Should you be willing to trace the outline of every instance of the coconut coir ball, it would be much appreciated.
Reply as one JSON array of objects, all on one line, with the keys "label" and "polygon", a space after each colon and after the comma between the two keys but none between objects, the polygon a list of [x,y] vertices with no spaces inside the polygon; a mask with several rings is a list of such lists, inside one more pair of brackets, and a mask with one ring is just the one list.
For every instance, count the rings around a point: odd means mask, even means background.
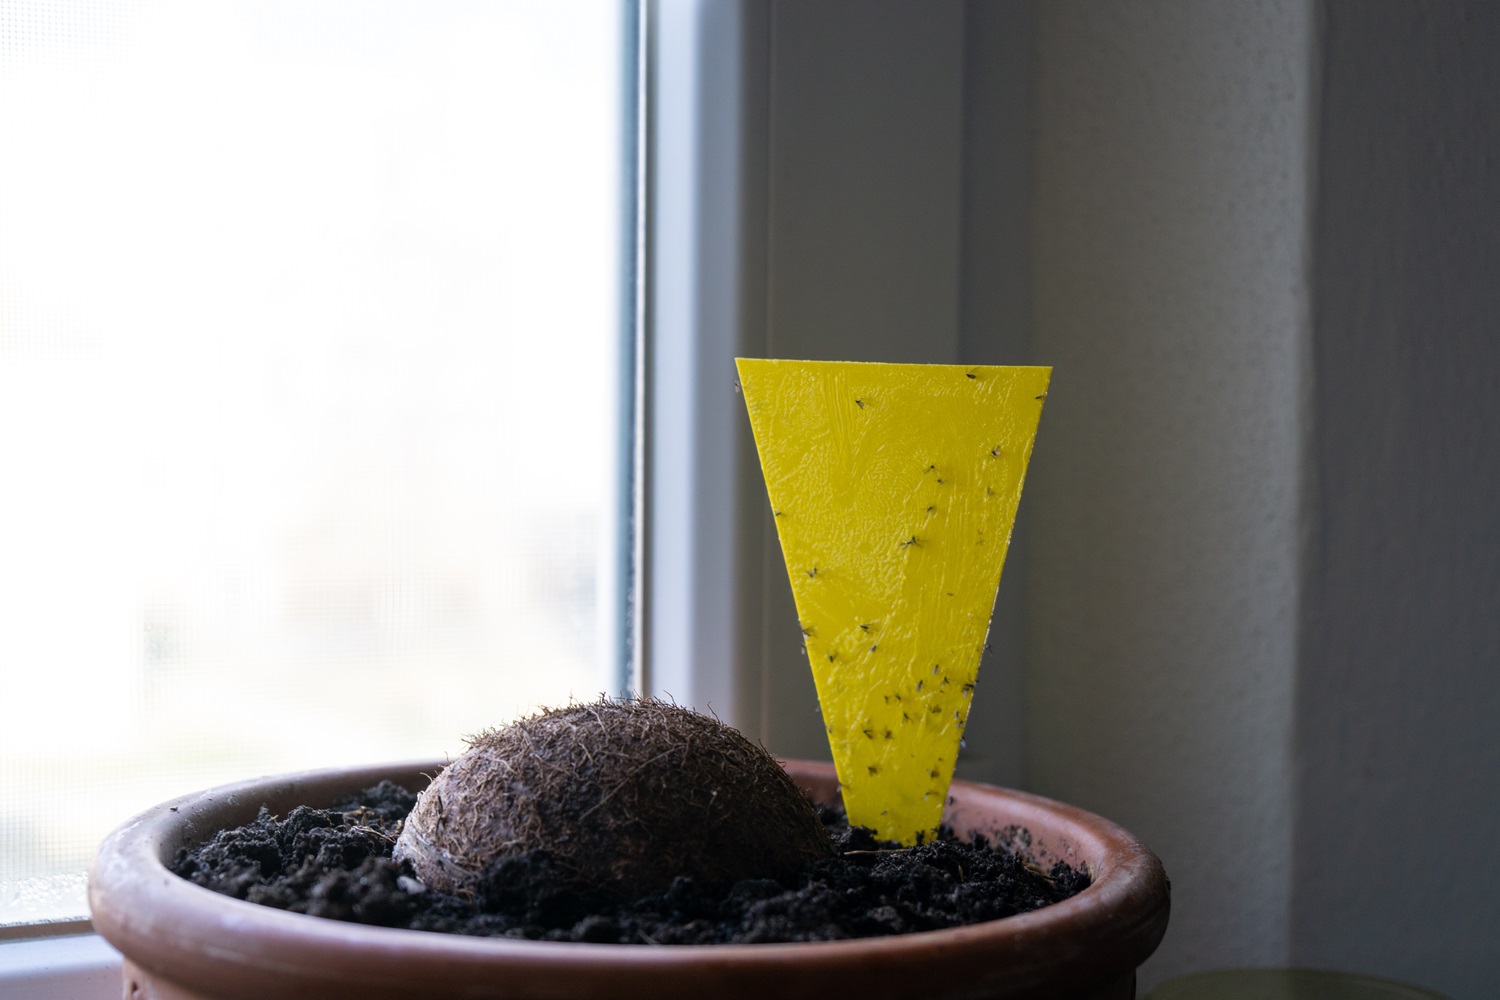
[{"label": "coconut coir ball", "polygon": [[396,860],[409,860],[423,883],[448,894],[470,893],[488,867],[505,857],[541,850],[590,888],[625,900],[668,887],[676,876],[687,875],[706,887],[725,887],[748,878],[789,879],[809,863],[832,854],[831,844],[807,797],[767,752],[724,723],[690,710],[651,699],[592,703],[551,710],[471,739],[469,749],[436,776],[405,822],[395,850]]}]

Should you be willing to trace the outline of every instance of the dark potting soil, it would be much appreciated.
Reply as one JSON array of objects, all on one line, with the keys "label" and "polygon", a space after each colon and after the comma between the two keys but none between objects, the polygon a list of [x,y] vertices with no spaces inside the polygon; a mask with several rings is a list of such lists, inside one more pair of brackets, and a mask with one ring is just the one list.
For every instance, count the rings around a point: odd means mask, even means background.
[{"label": "dark potting soil", "polygon": [[1024,856],[1025,831],[1009,836],[1022,853],[980,838],[964,843],[945,830],[934,842],[907,849],[875,840],[870,830],[849,827],[839,806],[819,807],[837,850],[833,858],[812,864],[792,885],[770,880],[744,880],[725,892],[708,892],[681,876],[666,890],[623,903],[603,898],[560,869],[544,851],[502,859],[487,872],[473,898],[459,898],[428,890],[390,856],[400,823],[415,803],[415,794],[386,781],[331,809],[297,808],[281,819],[263,809],[254,823],[220,832],[204,846],[179,851],[171,870],[197,884],[234,897],[295,912],[367,924],[474,935],[607,943],[692,944],[815,941],[910,933],[993,920],[1058,902],[1089,886],[1089,875],[1060,863],[1045,871]]}]

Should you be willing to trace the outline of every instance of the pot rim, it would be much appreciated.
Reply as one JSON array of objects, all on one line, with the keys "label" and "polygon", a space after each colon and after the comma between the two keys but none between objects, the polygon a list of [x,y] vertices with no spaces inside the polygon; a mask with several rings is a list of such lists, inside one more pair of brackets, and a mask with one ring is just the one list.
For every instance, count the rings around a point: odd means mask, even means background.
[{"label": "pot rim", "polygon": [[[445,764],[426,761],[315,771],[249,780],[189,794],[146,810],[121,826],[103,842],[89,874],[89,900],[96,929],[135,966],[182,985],[219,988],[225,963],[269,978],[240,995],[303,995],[292,984],[336,965],[363,980],[370,996],[418,996],[428,987],[450,993],[463,976],[504,971],[506,978],[535,976],[542,981],[636,977],[643,996],[694,969],[708,970],[702,988],[713,991],[726,974],[758,980],[790,997],[849,987],[858,975],[898,990],[865,995],[900,995],[930,976],[974,975],[1024,986],[1074,964],[1085,977],[1105,966],[1134,969],[1157,947],[1168,921],[1169,891],[1160,860],[1133,836],[1109,820],[1043,797],[972,782],[954,781],[945,820],[962,834],[1001,835],[1008,826],[1055,831],[1037,837],[1032,849],[1044,860],[1059,858],[1088,865],[1094,884],[1074,897],[1038,910],[976,925],[890,936],[822,942],[661,946],[537,941],[480,937],[362,925],[288,912],[222,895],[175,875],[165,867],[179,847],[203,842],[217,830],[253,819],[262,804],[282,815],[296,804],[320,805],[388,778],[412,788]],[[832,764],[788,760],[786,769],[815,797],[831,795],[837,784]]]}]

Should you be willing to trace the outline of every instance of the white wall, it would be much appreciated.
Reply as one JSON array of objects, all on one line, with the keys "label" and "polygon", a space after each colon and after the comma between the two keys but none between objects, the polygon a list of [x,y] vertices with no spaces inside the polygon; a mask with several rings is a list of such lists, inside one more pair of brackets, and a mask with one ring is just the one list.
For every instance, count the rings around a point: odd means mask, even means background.
[{"label": "white wall", "polygon": [[1161,856],[1174,886],[1172,928],[1142,983],[1193,969],[1286,963],[1293,810],[1291,743],[1295,681],[1303,374],[1307,337],[1306,242],[1312,112],[1313,10],[1301,0],[1259,0],[1230,4],[1057,2],[1039,6],[1033,253],[1035,279],[1034,356],[1057,367],[1024,499],[1031,516],[1025,770],[1029,787],[1107,815],[1139,835]]},{"label": "white wall", "polygon": [[1500,7],[1490,3],[1421,4],[1388,0],[1338,0],[1327,5],[1315,246],[1314,458],[1317,475],[1309,506],[1304,635],[1299,658],[1297,732],[1301,777],[1298,787],[1291,956],[1299,963],[1368,969],[1422,982],[1463,1000],[1500,997],[1500,665],[1500,60]]},{"label": "white wall", "polygon": [[1173,928],[1142,982],[1216,965],[1289,963],[1394,976],[1475,1000],[1500,991],[1500,856],[1489,848],[1500,838],[1500,379],[1500,8],[1485,4],[1291,0],[1253,3],[1040,4],[1036,54],[1034,267],[1036,356],[1059,366],[1026,500],[1032,512],[1026,784],[1112,815],[1160,852],[1175,883]]}]

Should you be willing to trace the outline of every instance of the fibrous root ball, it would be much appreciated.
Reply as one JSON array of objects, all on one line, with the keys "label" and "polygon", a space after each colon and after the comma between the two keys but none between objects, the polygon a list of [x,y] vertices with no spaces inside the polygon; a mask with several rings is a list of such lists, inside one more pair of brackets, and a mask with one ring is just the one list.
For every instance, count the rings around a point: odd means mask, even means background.
[{"label": "fibrous root ball", "polygon": [[409,860],[422,882],[444,893],[467,894],[491,865],[506,857],[540,850],[592,888],[624,900],[667,887],[681,874],[708,886],[726,887],[746,878],[789,879],[809,863],[831,854],[830,842],[808,799],[766,751],[717,719],[659,701],[644,699],[590,703],[554,709],[472,739],[470,748],[437,776],[406,820],[396,847],[396,860]]}]

